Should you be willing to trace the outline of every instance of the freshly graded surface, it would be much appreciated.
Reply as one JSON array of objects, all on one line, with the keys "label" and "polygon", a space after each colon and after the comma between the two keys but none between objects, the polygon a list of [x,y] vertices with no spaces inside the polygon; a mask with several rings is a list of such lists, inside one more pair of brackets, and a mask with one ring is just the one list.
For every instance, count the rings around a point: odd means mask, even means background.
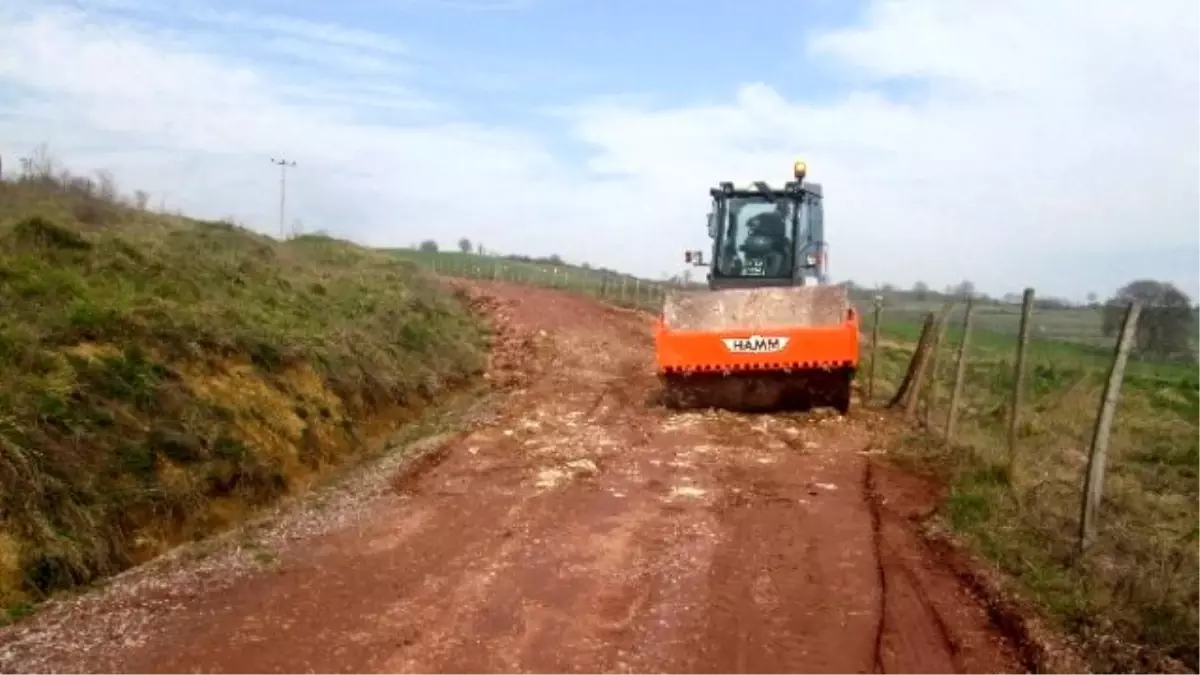
[{"label": "freshly graded surface", "polygon": [[1025,672],[1018,647],[992,623],[985,607],[917,534],[912,521],[937,503],[936,488],[876,460],[873,441],[880,422],[867,410],[842,418],[820,413],[754,416],[719,412],[673,412],[657,404],[647,317],[550,290],[488,284],[470,288],[478,304],[493,312],[501,337],[490,368],[512,389],[489,417],[431,445],[418,460],[405,464],[382,462],[335,496],[295,508],[257,531],[211,544],[208,552],[176,555],[123,574],[93,593],[47,606],[35,616],[0,631],[0,669],[7,671],[342,672],[651,672]]}]

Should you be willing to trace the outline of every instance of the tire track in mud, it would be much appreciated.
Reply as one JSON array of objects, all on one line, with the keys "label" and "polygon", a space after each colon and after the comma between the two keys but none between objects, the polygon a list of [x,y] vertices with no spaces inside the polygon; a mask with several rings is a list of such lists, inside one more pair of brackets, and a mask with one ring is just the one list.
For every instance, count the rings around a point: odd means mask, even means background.
[{"label": "tire track in mud", "polygon": [[[921,580],[908,565],[898,561],[901,555],[894,543],[895,539],[904,537],[905,533],[894,531],[896,523],[884,513],[883,499],[876,490],[872,462],[865,462],[862,489],[872,516],[873,536],[880,589],[879,620],[875,644],[875,668],[878,673],[895,672],[892,663],[919,664],[923,672],[958,672],[962,669],[957,657],[959,650],[938,610],[931,602]],[[923,640],[912,640],[911,627],[923,624],[935,629]]]},{"label": "tire track in mud", "polygon": [[879,601],[877,607],[878,617],[875,631],[873,665],[875,673],[885,673],[883,642],[886,625],[888,588],[887,577],[883,562],[883,552],[880,514],[878,501],[873,491],[871,476],[871,466],[869,462],[863,473],[863,480],[862,487],[871,516],[872,526],[872,541],[876,562],[877,578],[880,590]]},{"label": "tire track in mud", "polygon": [[[501,360],[512,389],[490,420],[452,436],[394,479],[395,492],[373,501],[362,519],[280,550],[278,566],[216,589],[192,588],[186,604],[166,610],[138,633],[97,640],[102,649],[71,651],[70,632],[101,631],[100,623],[34,622],[42,651],[5,658],[5,638],[0,633],[0,664],[22,670],[456,672],[491,671],[876,672],[1019,669],[1010,646],[961,586],[939,571],[937,559],[913,539],[903,509],[923,491],[874,466],[864,452],[872,440],[858,412],[843,420],[815,414],[766,416],[709,411],[673,412],[655,403],[648,318],[554,291],[496,284],[465,285],[525,335],[548,334],[546,349],[522,377],[514,377],[512,354]],[[537,340],[520,338],[513,343],[531,350]],[[105,595],[86,601],[103,612]]]},{"label": "tire track in mud", "polygon": [[953,566],[943,559],[943,554],[919,533],[919,522],[929,515],[941,497],[941,491],[930,482],[869,459],[864,476],[865,493],[877,523],[878,558],[883,596],[878,666],[880,672],[918,671],[923,672],[1028,672],[1036,670],[1026,657],[1021,641],[994,623],[989,606],[968,585],[963,584]]}]

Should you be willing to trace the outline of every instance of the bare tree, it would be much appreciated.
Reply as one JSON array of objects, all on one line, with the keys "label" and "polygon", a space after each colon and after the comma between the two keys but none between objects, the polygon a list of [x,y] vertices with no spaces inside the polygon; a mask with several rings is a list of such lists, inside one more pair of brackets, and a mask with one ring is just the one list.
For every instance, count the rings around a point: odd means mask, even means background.
[{"label": "bare tree", "polygon": [[119,195],[115,179],[110,171],[106,169],[101,169],[94,172],[97,178],[98,186],[97,197],[106,201],[116,201]]},{"label": "bare tree", "polygon": [[38,145],[28,159],[27,167],[30,178],[37,180],[47,180],[52,178],[55,174],[58,162],[51,153],[47,144],[43,143]]}]

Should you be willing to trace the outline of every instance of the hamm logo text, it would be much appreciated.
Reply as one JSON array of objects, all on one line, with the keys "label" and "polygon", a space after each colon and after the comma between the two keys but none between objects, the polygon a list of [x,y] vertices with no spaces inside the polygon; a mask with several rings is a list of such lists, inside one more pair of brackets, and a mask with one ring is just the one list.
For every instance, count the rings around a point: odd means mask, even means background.
[{"label": "hamm logo text", "polygon": [[760,336],[755,335],[747,338],[726,338],[722,340],[729,351],[736,353],[775,353],[785,350],[790,338],[784,337]]}]

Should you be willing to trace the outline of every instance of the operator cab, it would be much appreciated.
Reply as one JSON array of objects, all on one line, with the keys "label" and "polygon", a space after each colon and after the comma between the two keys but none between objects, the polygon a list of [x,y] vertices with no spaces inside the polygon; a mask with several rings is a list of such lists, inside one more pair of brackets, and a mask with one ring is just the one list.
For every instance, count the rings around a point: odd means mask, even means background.
[{"label": "operator cab", "polygon": [[[820,185],[802,182],[807,169],[803,162],[797,162],[794,168],[795,180],[788,182],[781,190],[761,182],[739,187],[727,181],[710,190],[713,202],[709,216],[708,233],[713,242],[711,269],[708,279],[710,288],[783,286],[825,282],[822,191]],[[708,265],[697,250],[684,256],[689,264]]]}]

